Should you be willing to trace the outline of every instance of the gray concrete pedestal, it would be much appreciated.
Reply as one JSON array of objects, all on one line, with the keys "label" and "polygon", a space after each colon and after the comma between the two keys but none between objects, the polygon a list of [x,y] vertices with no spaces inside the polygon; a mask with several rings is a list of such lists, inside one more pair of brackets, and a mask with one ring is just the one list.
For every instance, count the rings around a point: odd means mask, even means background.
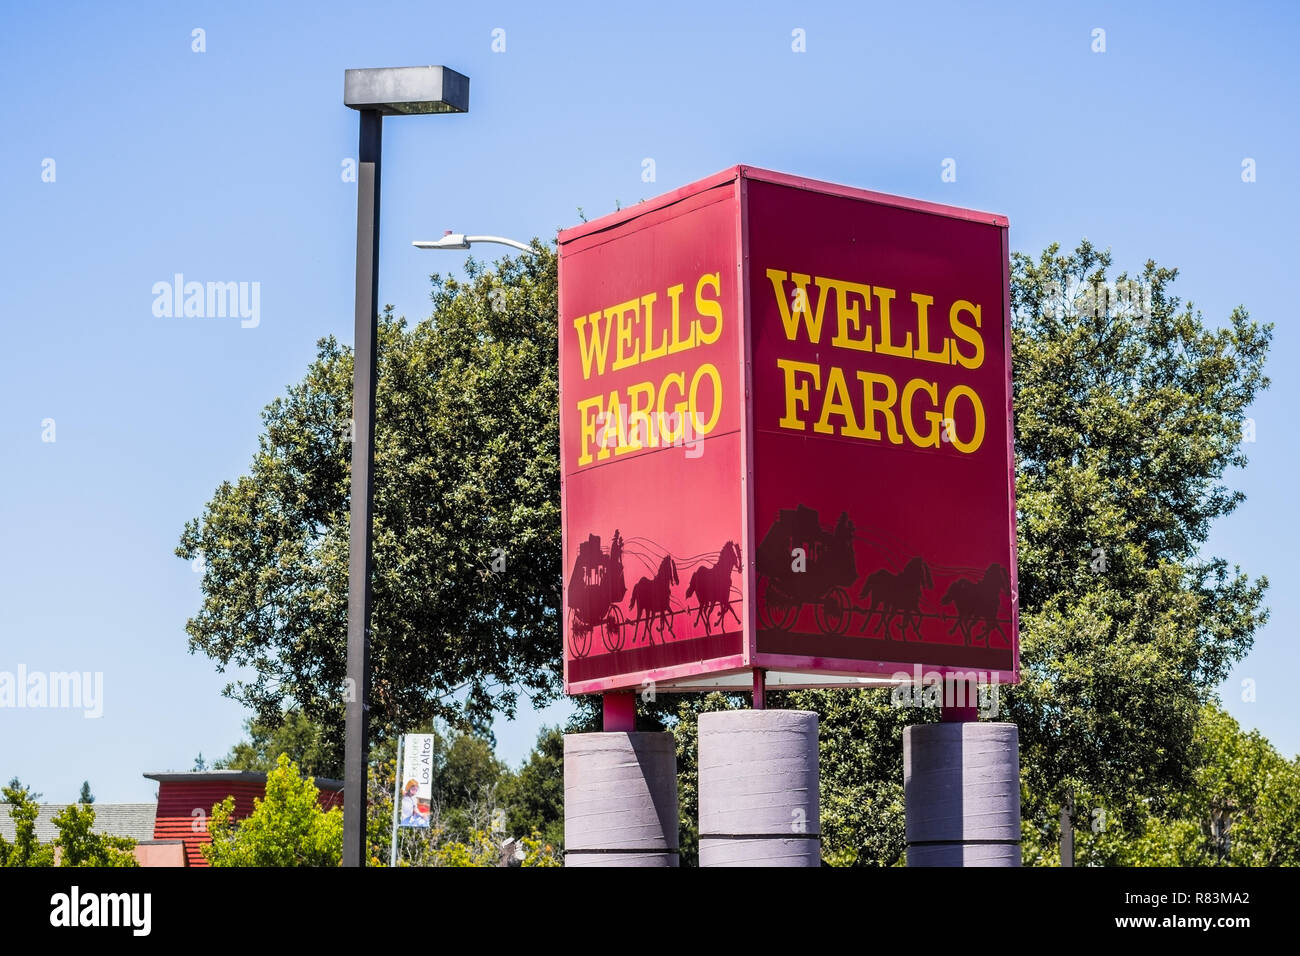
[{"label": "gray concrete pedestal", "polygon": [[699,714],[698,732],[699,748],[699,866],[820,866],[820,847],[818,737],[817,715],[811,712],[780,710],[739,710]]},{"label": "gray concrete pedestal", "polygon": [[564,735],[565,866],[678,867],[679,833],[675,748],[671,733],[608,732]]},{"label": "gray concrete pedestal", "polygon": [[905,727],[903,742],[907,854],[908,866],[981,866],[1004,867],[1021,865],[1020,796],[1017,725],[1011,723],[950,722]]}]

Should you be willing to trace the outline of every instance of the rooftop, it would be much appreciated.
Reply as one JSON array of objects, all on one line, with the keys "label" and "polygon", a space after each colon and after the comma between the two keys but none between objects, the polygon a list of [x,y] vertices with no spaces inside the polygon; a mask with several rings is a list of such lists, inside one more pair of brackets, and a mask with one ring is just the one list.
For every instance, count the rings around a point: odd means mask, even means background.
[{"label": "rooftop", "polygon": [[[90,804],[96,815],[92,830],[96,833],[128,837],[137,841],[153,841],[157,804],[152,803]],[[36,837],[42,843],[50,843],[59,835],[52,821],[54,816],[66,809],[69,804],[40,804],[36,825]],[[0,835],[11,842],[15,837],[15,828],[9,805],[0,803]]]},{"label": "rooftop", "polygon": [[[252,782],[265,784],[266,772],[235,770],[205,770],[203,771],[164,771],[145,773],[143,777],[159,782],[208,783]],[[343,790],[344,784],[341,780],[319,777],[315,777],[315,785],[319,790],[339,792]]]}]

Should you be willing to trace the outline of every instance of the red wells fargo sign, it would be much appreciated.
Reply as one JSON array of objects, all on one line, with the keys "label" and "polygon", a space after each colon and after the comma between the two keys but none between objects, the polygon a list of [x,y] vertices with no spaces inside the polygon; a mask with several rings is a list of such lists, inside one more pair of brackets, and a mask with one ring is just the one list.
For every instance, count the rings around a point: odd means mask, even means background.
[{"label": "red wells fargo sign", "polygon": [[563,507],[565,683],[570,694],[636,687],[653,680],[660,689],[749,688],[753,668],[766,670],[768,686],[836,686],[895,681],[918,665],[937,673],[982,671],[992,681],[1016,680],[1018,653],[1009,329],[1007,221],[1003,217],[846,188],[746,167],[736,168],[560,234],[560,388]]}]

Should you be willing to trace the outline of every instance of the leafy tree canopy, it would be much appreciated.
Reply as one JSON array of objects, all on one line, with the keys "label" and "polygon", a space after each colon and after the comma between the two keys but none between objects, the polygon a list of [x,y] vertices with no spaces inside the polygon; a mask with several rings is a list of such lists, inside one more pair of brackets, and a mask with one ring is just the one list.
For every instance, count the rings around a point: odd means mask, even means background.
[{"label": "leafy tree canopy", "polygon": [[94,832],[95,811],[88,801],[68,806],[51,818],[58,835],[50,844],[41,843],[36,836],[36,822],[40,812],[39,796],[26,787],[15,777],[3,791],[4,801],[14,822],[15,834],[12,843],[0,835],[0,867],[133,867],[138,865],[132,851],[136,844],[133,839]]},{"label": "leafy tree canopy", "polygon": [[499,787],[499,803],[508,808],[507,829],[510,834],[539,833],[546,844],[561,848],[564,843],[564,819],[563,732],[558,728],[543,727],[540,731],[534,748],[519,771],[509,776]]},{"label": "leafy tree canopy", "polygon": [[[1195,747],[1197,758],[1191,787],[1171,796],[1160,813],[1143,803],[1117,814],[1112,803],[1085,790],[1076,794],[1078,826],[1075,838],[1075,865],[1128,866],[1300,866],[1300,759],[1285,759],[1256,731],[1244,732],[1235,720],[1218,706],[1210,703],[1199,714]],[[1060,862],[1055,832],[1026,827],[1024,844],[1027,861],[1052,864]]]},{"label": "leafy tree canopy", "polygon": [[336,806],[327,811],[321,808],[313,778],[301,775],[298,766],[282,754],[267,777],[265,796],[256,800],[252,815],[238,820],[233,819],[234,801],[231,796],[214,806],[207,826],[213,842],[202,847],[203,856],[213,867],[256,866],[290,867],[297,866],[327,867],[340,865],[342,856],[342,810]]},{"label": "leafy tree canopy", "polygon": [[278,725],[251,718],[245,722],[246,739],[235,744],[226,756],[214,762],[213,769],[224,769],[267,772],[274,769],[281,754],[287,755],[305,774],[336,779],[341,777],[342,764],[338,762],[333,748],[329,747],[319,726],[313,723],[299,710],[284,713]]},{"label": "leafy tree canopy", "polygon": [[[560,566],[555,253],[536,241],[533,255],[504,260],[495,272],[470,263],[468,281],[433,277],[433,317],[412,327],[386,310],[379,323],[376,416],[371,718],[380,738],[437,717],[486,732],[494,713],[512,714],[521,690],[543,704],[558,694],[558,613]],[[201,515],[186,525],[176,553],[187,560],[204,559],[202,608],[187,624],[190,651],[206,654],[222,668],[251,667],[254,676],[228,684],[226,694],[249,705],[260,723],[276,727],[290,706],[324,729],[323,747],[341,756],[345,666],[352,353],[328,337],[303,380],[265,408],[260,446],[247,475],[221,484]]]},{"label": "leafy tree canopy", "polygon": [[1037,259],[1013,255],[1012,300],[1020,581],[1022,684],[1005,692],[1008,715],[1019,727],[1030,817],[1046,820],[1074,788],[1102,794],[1124,808],[1186,790],[1196,763],[1195,733],[1202,706],[1252,644],[1254,632],[1266,619],[1264,579],[1250,580],[1240,569],[1202,553],[1212,520],[1229,514],[1243,498],[1224,485],[1225,470],[1248,462],[1241,445],[1246,411],[1268,381],[1263,372],[1272,326],[1256,324],[1240,306],[1217,328],[1171,290],[1178,272],[1148,261],[1137,276],[1111,272],[1111,255],[1085,242],[1067,256],[1053,244]]}]

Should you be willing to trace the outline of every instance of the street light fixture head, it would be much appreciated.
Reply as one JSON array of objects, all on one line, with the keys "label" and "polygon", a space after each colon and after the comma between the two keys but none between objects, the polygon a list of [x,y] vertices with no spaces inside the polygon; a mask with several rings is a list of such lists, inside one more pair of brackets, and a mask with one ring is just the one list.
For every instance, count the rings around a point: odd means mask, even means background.
[{"label": "street light fixture head", "polygon": [[466,250],[471,248],[471,244],[465,235],[453,233],[449,231],[437,240],[430,240],[414,241],[413,245],[418,248],[425,249],[443,249]]},{"label": "street light fixture head", "polygon": [[469,78],[449,68],[441,66],[413,67],[345,70],[344,104],[352,109],[377,111],[382,115],[392,115],[467,112],[469,107]]},{"label": "street light fixture head", "polygon": [[528,244],[515,240],[503,237],[487,235],[470,235],[453,233],[448,230],[441,239],[416,241],[412,243],[415,247],[425,249],[443,249],[466,250],[476,243],[488,243],[505,245],[529,255],[535,254],[536,250]]}]

